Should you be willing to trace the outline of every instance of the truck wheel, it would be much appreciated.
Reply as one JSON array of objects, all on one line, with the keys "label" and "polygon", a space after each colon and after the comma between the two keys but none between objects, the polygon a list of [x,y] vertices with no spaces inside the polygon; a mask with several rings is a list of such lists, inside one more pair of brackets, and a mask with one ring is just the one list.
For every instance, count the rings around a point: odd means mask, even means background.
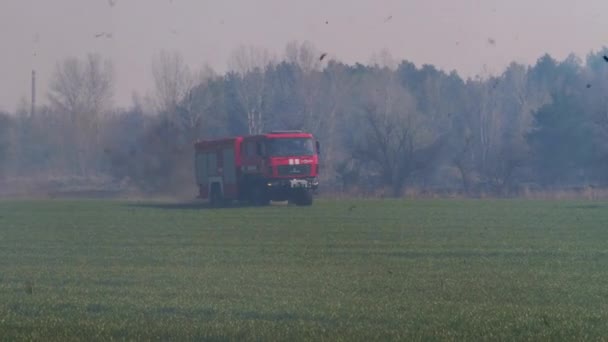
[{"label": "truck wheel", "polygon": [[266,206],[270,204],[270,201],[269,196],[266,189],[263,185],[255,185],[251,190],[251,203],[257,206]]},{"label": "truck wheel", "polygon": [[212,207],[220,207],[222,203],[222,197],[221,190],[218,184],[213,184],[215,185],[212,185],[209,199],[211,208]]},{"label": "truck wheel", "polygon": [[294,204],[298,205],[299,206],[309,206],[313,204],[313,196],[312,191],[303,189],[294,194],[294,201],[293,199]]}]

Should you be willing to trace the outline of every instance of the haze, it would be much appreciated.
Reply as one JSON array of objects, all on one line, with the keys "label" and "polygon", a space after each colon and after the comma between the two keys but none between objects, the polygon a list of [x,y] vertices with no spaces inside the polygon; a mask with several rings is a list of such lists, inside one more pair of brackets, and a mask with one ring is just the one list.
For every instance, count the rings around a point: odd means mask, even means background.
[{"label": "haze", "polygon": [[[116,0],[113,6],[106,0],[3,0],[0,4],[0,45],[3,51],[0,67],[0,109],[13,110],[21,98],[28,98],[31,68],[38,70],[40,94],[46,94],[46,85],[57,62],[69,56],[81,57],[90,52],[97,52],[112,59],[116,70],[115,103],[122,106],[129,105],[133,91],[144,94],[152,88],[151,58],[162,49],[179,51],[193,68],[208,64],[219,72],[225,71],[230,52],[241,44],[263,46],[279,57],[290,40],[311,41],[319,50],[328,52],[329,56],[349,63],[368,62],[372,54],[386,48],[397,58],[410,60],[418,65],[432,64],[446,71],[456,70],[466,78],[482,72],[500,73],[506,65],[513,61],[529,64],[546,52],[561,60],[572,52],[582,57],[593,50],[599,50],[605,43],[607,2],[598,0],[578,1],[544,0],[540,1],[422,0],[291,1],[277,0],[240,1],[158,0]],[[111,37],[94,38],[97,33],[111,33]],[[44,103],[47,96],[40,96],[40,101]]]}]

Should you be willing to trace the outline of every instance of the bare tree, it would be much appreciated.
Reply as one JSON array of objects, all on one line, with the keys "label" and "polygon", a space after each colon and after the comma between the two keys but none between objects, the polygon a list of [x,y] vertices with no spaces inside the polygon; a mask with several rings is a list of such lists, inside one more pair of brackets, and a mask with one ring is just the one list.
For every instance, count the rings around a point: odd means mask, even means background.
[{"label": "bare tree", "polygon": [[209,90],[210,84],[216,76],[212,68],[206,65],[193,76],[194,81],[193,86],[177,108],[176,116],[176,120],[179,128],[183,131],[188,143],[192,142],[199,138],[203,127],[204,121],[209,113],[211,104],[213,100],[211,93]]},{"label": "bare tree", "polygon": [[308,74],[314,71],[319,71],[321,67],[320,53],[311,42],[307,41],[300,43],[297,41],[291,41],[286,45],[285,52],[286,61],[300,67],[304,74]]},{"label": "bare tree", "polygon": [[532,121],[532,112],[541,106],[546,98],[544,93],[535,90],[529,83],[526,67],[513,63],[501,76],[482,78],[467,83],[467,101],[465,112],[455,117],[453,121],[452,147],[454,154],[453,161],[460,173],[464,189],[468,193],[474,189],[481,192],[490,192],[496,194],[507,194],[510,190],[517,171],[524,163],[527,153],[526,135],[530,132]]},{"label": "bare tree", "polygon": [[73,58],[68,58],[62,63],[57,65],[51,81],[49,97],[51,101],[57,108],[69,113],[76,119],[76,116],[93,115],[100,115],[111,106],[113,91],[114,72],[112,64],[109,60],[103,60],[99,54],[88,54],[84,60]]},{"label": "bare tree", "polygon": [[163,50],[155,57],[152,63],[152,71],[153,75],[158,109],[160,112],[173,113],[176,109],[179,103],[187,97],[193,86],[194,82],[193,74],[180,53]]},{"label": "bare tree", "polygon": [[296,66],[297,72],[295,73],[296,95],[299,98],[301,105],[297,113],[292,113],[293,116],[292,121],[297,122],[298,128],[305,129],[317,133],[326,122],[323,110],[322,99],[322,93],[323,76],[320,71],[321,67],[320,54],[313,44],[307,41],[300,44],[296,41],[292,41],[286,47],[285,54],[287,61]]},{"label": "bare tree", "polygon": [[377,169],[384,185],[391,187],[392,195],[396,197],[401,195],[407,179],[411,174],[422,166],[419,156],[423,150],[428,149],[437,140],[429,132],[422,116],[417,112],[415,100],[403,86],[395,80],[395,75],[388,67],[374,69],[370,77],[364,81],[366,87],[362,89],[362,95],[365,99],[363,110],[361,129],[363,133],[355,147],[354,155],[363,162],[372,163]]},{"label": "bare tree", "polygon": [[216,75],[213,69],[207,65],[197,71],[192,71],[178,52],[161,51],[159,55],[153,60],[153,71],[157,108],[164,117],[165,122],[179,132],[185,146],[190,144],[199,137],[207,113],[206,102],[208,100],[206,90],[210,82]]},{"label": "bare tree", "polygon": [[228,64],[229,68],[238,74],[240,83],[237,88],[238,98],[246,113],[247,118],[248,130],[249,134],[260,134],[264,129],[264,98],[267,86],[266,69],[273,63],[268,50],[252,46],[239,46],[232,54]]},{"label": "bare tree", "polygon": [[532,113],[543,105],[547,100],[546,94],[531,87],[525,66],[512,63],[500,77],[491,78],[478,85],[479,96],[478,119],[478,139],[474,139],[478,145],[478,168],[480,180],[489,186],[485,191],[492,191],[498,194],[506,195],[512,187],[512,182],[516,172],[523,164],[528,152],[526,136],[530,132],[532,125]]},{"label": "bare tree", "polygon": [[57,65],[50,84],[49,98],[55,110],[66,115],[65,128],[65,149],[75,149],[76,160],[81,174],[88,174],[91,164],[94,160],[95,151],[99,146],[100,130],[100,117],[111,107],[113,92],[114,71],[111,61],[102,59],[99,54],[89,54],[83,59],[69,58]]},{"label": "bare tree", "polygon": [[398,63],[396,59],[392,55],[388,49],[383,49],[377,53],[373,53],[370,59],[370,65],[379,68],[385,68],[392,71],[396,70]]},{"label": "bare tree", "polygon": [[505,196],[510,192],[516,171],[524,164],[528,151],[526,136],[531,131],[533,120],[532,113],[543,105],[547,96],[542,92],[538,93],[530,84],[525,66],[512,63],[502,75],[500,83],[490,85],[494,89],[501,94],[498,105],[502,119],[495,122],[498,138],[490,154],[488,162],[486,162],[485,175],[498,193]]}]

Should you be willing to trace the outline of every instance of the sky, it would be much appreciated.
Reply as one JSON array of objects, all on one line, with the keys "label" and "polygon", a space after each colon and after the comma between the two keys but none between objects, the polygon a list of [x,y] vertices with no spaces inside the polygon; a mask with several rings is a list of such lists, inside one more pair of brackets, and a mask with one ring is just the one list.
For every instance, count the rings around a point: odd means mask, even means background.
[{"label": "sky", "polygon": [[[291,41],[309,41],[320,51],[329,53],[329,57],[348,63],[368,63],[374,54],[386,49],[398,60],[406,59],[418,65],[431,64],[445,71],[456,70],[463,78],[485,73],[499,74],[512,61],[531,65],[546,52],[561,61],[572,52],[583,58],[590,52],[600,50],[608,40],[608,2],[603,0],[350,0],[16,0],[0,0],[0,109],[14,111],[22,98],[29,99],[31,70],[37,69],[39,103],[47,103],[47,86],[57,63],[68,57],[84,57],[88,53],[97,53],[112,60],[116,72],[115,105],[129,107],[134,91],[143,96],[153,90],[152,60],[161,50],[178,51],[193,70],[208,64],[218,72],[225,72],[231,54],[239,45],[251,45],[265,48],[278,58],[282,57],[286,44]],[[97,33],[111,33],[111,37],[94,38]]]}]

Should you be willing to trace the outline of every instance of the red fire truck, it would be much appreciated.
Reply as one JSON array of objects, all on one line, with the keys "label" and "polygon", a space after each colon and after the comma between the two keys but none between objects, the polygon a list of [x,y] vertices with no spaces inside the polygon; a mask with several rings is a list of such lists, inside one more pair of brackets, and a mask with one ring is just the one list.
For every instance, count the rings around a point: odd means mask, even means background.
[{"label": "red fire truck", "polygon": [[265,134],[235,137],[213,140],[203,140],[195,143],[195,173],[199,191],[199,198],[206,199],[215,206],[236,200],[257,205],[267,205],[272,201],[289,201],[297,205],[311,205],[313,201],[313,193],[318,187],[318,171],[320,146],[312,134],[299,131],[274,131]]}]

